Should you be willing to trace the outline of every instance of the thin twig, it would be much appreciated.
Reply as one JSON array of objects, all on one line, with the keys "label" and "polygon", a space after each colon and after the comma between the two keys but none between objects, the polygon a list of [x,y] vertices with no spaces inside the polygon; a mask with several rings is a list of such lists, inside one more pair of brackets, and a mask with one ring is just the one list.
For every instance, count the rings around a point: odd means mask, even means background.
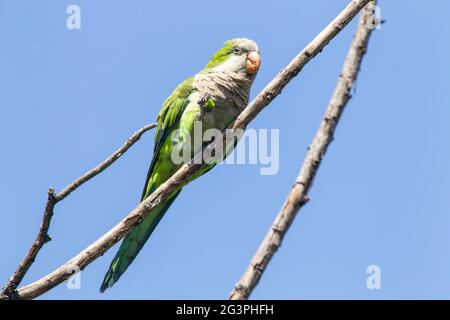
[{"label": "thin twig", "polygon": [[53,211],[56,204],[64,199],[72,192],[89,180],[96,176],[107,168],[118,159],[136,142],[140,139],[143,134],[156,126],[156,124],[154,123],[145,126],[134,133],[125,143],[103,162],[80,177],[56,194],[51,187],[48,191],[48,196],[40,228],[37,236],[29,250],[28,253],[17,269],[4,286],[0,294],[0,299],[14,299],[17,295],[16,289],[35,260],[37,255],[46,242],[51,240],[48,232],[53,215]]},{"label": "thin twig", "polygon": [[62,200],[66,197],[72,192],[83,184],[103,171],[107,168],[124,154],[132,145],[139,140],[144,133],[156,127],[156,123],[152,123],[145,126],[133,133],[133,135],[118,149],[109,157],[103,162],[96,167],[87,172],[66,187],[55,196],[57,202]]},{"label": "thin twig", "polygon": [[[67,262],[49,274],[29,285],[18,289],[17,298],[22,299],[32,299],[41,295],[69,278],[75,269],[83,270],[88,265],[122,239],[130,230],[141,222],[149,213],[151,209],[170,197],[175,192],[184,186],[200,169],[204,169],[209,165],[202,162],[202,153],[198,153],[190,163],[184,165],[169,179],[161,185],[147,198],[142,202],[115,226],[84,250]],[[279,94],[284,86],[315,56],[345,27],[370,0],[353,0],[310,44],[293,59],[289,65],[278,74],[258,95],[244,110],[230,128],[235,129],[243,128],[265,107]],[[207,149],[221,150],[214,148],[224,142],[219,139],[210,144]],[[229,137],[226,133],[224,140]]]},{"label": "thin twig", "polygon": [[254,289],[270,261],[281,244],[283,239],[300,208],[309,201],[308,193],[321,162],[333,137],[338,122],[350,97],[350,91],[356,79],[373,27],[369,23],[373,18],[374,7],[373,3],[369,3],[364,9],[356,32],[333,95],[321,124],[309,148],[299,174],[284,204],[244,274],[234,288],[229,298],[233,300],[240,300],[247,299]]}]

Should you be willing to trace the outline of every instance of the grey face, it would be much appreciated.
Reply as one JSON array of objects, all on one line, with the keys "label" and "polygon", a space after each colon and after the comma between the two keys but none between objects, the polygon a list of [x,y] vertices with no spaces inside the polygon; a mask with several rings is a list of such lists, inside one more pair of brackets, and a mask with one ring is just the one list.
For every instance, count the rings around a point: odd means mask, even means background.
[{"label": "grey face", "polygon": [[233,48],[230,57],[223,63],[215,68],[213,68],[217,71],[233,72],[243,76],[250,77],[254,77],[259,68],[260,62],[259,49],[256,43],[252,40],[244,38],[238,38],[230,41],[233,44]]},{"label": "grey face", "polygon": [[256,43],[252,40],[244,38],[237,38],[230,41],[235,44],[233,51],[233,54],[239,55],[243,53],[248,53],[254,51],[258,53],[259,53],[259,49]]}]

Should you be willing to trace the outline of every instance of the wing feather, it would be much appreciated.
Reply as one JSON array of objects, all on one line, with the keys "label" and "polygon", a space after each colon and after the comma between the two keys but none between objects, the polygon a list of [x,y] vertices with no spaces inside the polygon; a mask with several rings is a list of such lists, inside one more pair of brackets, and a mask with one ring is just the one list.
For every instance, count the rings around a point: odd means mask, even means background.
[{"label": "wing feather", "polygon": [[153,157],[147,174],[141,198],[141,201],[147,197],[148,184],[153,172],[154,167],[158,158],[160,150],[169,134],[179,121],[186,107],[189,103],[189,96],[193,90],[192,82],[194,78],[190,77],[181,83],[165,101],[158,116],[155,137]]}]

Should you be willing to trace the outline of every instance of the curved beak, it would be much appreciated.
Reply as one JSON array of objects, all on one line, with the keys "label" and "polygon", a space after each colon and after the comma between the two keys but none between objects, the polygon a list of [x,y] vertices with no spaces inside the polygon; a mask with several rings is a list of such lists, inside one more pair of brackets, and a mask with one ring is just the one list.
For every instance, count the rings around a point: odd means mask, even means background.
[{"label": "curved beak", "polygon": [[258,52],[256,51],[251,51],[247,56],[247,63],[246,70],[249,75],[253,75],[259,70],[260,64],[260,56]]}]

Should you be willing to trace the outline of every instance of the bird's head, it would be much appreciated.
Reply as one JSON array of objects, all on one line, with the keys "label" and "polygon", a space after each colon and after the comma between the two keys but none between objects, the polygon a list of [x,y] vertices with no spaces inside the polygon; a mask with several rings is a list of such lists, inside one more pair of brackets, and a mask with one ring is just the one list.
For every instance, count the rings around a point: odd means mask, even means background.
[{"label": "bird's head", "polygon": [[223,47],[217,51],[206,66],[205,70],[224,71],[233,72],[249,78],[254,78],[259,69],[260,63],[260,57],[258,45],[254,41],[244,38],[237,38],[225,42]]}]

